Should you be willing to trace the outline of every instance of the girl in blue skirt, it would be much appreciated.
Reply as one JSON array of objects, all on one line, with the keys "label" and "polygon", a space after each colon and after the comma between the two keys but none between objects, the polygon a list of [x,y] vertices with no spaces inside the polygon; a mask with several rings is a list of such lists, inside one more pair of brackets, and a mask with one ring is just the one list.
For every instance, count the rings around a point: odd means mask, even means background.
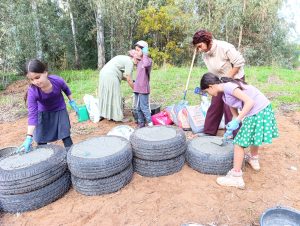
[{"label": "girl in blue skirt", "polygon": [[29,152],[34,139],[37,143],[39,145],[58,140],[62,140],[66,149],[70,148],[73,143],[70,134],[70,122],[64,99],[62,92],[68,97],[69,103],[74,110],[78,113],[78,108],[72,97],[70,89],[62,78],[56,75],[49,75],[46,67],[40,60],[34,59],[28,62],[25,67],[25,73],[30,82],[30,85],[25,96],[25,101],[27,102],[28,112],[28,123],[27,134],[25,140],[18,150],[25,150],[25,152]]}]

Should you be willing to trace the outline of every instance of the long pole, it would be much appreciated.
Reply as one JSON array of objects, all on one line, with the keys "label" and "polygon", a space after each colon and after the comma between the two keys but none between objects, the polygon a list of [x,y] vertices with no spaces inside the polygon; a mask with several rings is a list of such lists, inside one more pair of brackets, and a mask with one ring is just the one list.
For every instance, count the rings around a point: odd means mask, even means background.
[{"label": "long pole", "polygon": [[191,65],[190,68],[188,76],[188,78],[185,89],[184,94],[183,100],[187,99],[186,98],[186,95],[190,79],[191,74],[193,67],[195,58],[197,51],[197,47],[196,49],[195,47],[194,52]]}]

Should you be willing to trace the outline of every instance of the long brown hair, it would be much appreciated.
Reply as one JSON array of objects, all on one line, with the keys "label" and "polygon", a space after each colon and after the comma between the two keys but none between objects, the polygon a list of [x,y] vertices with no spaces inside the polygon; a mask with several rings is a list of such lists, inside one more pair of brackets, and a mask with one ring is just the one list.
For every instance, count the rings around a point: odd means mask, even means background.
[{"label": "long brown hair", "polygon": [[205,89],[209,88],[210,85],[225,83],[230,82],[237,84],[239,89],[244,90],[243,86],[241,85],[245,84],[246,85],[247,83],[240,79],[235,79],[227,77],[222,77],[220,78],[216,75],[212,73],[208,72],[209,73],[205,73],[202,77],[200,83],[201,90],[205,90]]},{"label": "long brown hair", "polygon": [[[27,74],[31,72],[36,73],[45,73],[43,72],[47,71],[47,66],[43,63],[37,59],[31,59],[25,64],[24,73],[26,77],[27,75]],[[27,103],[28,91],[25,92],[24,98],[25,104]],[[31,86],[30,84],[29,86]]]}]

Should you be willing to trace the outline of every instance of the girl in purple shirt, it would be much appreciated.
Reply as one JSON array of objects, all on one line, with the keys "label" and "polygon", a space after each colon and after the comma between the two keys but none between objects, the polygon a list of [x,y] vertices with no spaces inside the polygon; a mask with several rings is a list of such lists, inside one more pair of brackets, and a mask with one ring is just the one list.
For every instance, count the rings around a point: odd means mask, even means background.
[{"label": "girl in purple shirt", "polygon": [[[234,168],[228,172],[226,176],[217,178],[217,183],[223,186],[232,186],[240,188],[244,188],[245,184],[242,176],[243,174],[241,170],[244,158],[254,170],[260,170],[260,167],[258,159],[258,148],[264,143],[272,143],[272,138],[278,137],[278,130],[276,120],[269,100],[256,88],[254,86],[248,85],[240,79],[234,79],[227,77],[219,77],[211,73],[205,73],[202,78],[200,84],[202,90],[213,96],[223,93],[222,97],[225,104],[229,106],[234,118],[226,126],[226,132],[224,135],[225,140],[233,136],[232,135],[233,131],[239,128],[239,124],[243,121],[243,123],[241,127],[233,141],[234,145]],[[250,153],[245,156],[244,148],[246,148],[250,146]]]},{"label": "girl in purple shirt", "polygon": [[18,150],[20,151],[25,149],[25,152],[30,151],[34,138],[38,145],[46,144],[50,142],[62,139],[65,147],[68,149],[73,143],[70,137],[70,123],[68,113],[66,109],[66,106],[62,92],[69,98],[69,103],[74,110],[78,113],[78,108],[72,97],[70,89],[62,78],[55,75],[49,75],[46,67],[43,63],[36,59],[32,59],[26,64],[25,71],[26,75],[30,82],[30,85],[26,94],[25,99],[28,109],[28,125],[26,138],[25,140]]}]

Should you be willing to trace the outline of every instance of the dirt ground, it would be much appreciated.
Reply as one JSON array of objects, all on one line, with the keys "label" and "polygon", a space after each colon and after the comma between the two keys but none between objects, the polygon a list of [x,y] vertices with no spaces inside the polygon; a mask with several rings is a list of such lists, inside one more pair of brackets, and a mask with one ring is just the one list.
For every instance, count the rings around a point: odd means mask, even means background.
[{"label": "dirt ground", "polygon": [[[49,205],[37,210],[20,214],[1,214],[0,225],[10,226],[15,225],[34,225],[43,226],[62,225],[66,226],[97,225],[113,226],[120,225],[178,226],[184,223],[193,222],[205,225],[228,225],[232,226],[239,225],[259,225],[259,219],[262,213],[268,208],[279,205],[292,207],[300,210],[300,197],[299,193],[300,185],[300,112],[292,112],[288,113],[277,113],[276,116],[279,128],[280,138],[274,140],[272,145],[263,146],[260,153],[261,165],[261,172],[255,172],[247,165],[245,169],[244,178],[246,185],[246,190],[231,188],[226,188],[218,186],[215,181],[218,176],[202,174],[185,165],[181,171],[173,175],[154,178],[143,177],[135,173],[132,181],[125,187],[116,193],[91,197],[82,195],[71,189],[64,197]],[[77,123],[75,113],[70,113],[72,125],[72,137],[75,143],[91,137],[106,134],[111,128],[121,124],[105,120],[96,124],[89,122]],[[13,121],[9,120],[0,122],[0,147],[20,145],[26,132],[26,116]],[[187,132],[187,138],[191,140],[194,136],[191,132]],[[128,125],[135,126],[133,122],[129,122]],[[1,114],[6,113],[2,110]]]}]

